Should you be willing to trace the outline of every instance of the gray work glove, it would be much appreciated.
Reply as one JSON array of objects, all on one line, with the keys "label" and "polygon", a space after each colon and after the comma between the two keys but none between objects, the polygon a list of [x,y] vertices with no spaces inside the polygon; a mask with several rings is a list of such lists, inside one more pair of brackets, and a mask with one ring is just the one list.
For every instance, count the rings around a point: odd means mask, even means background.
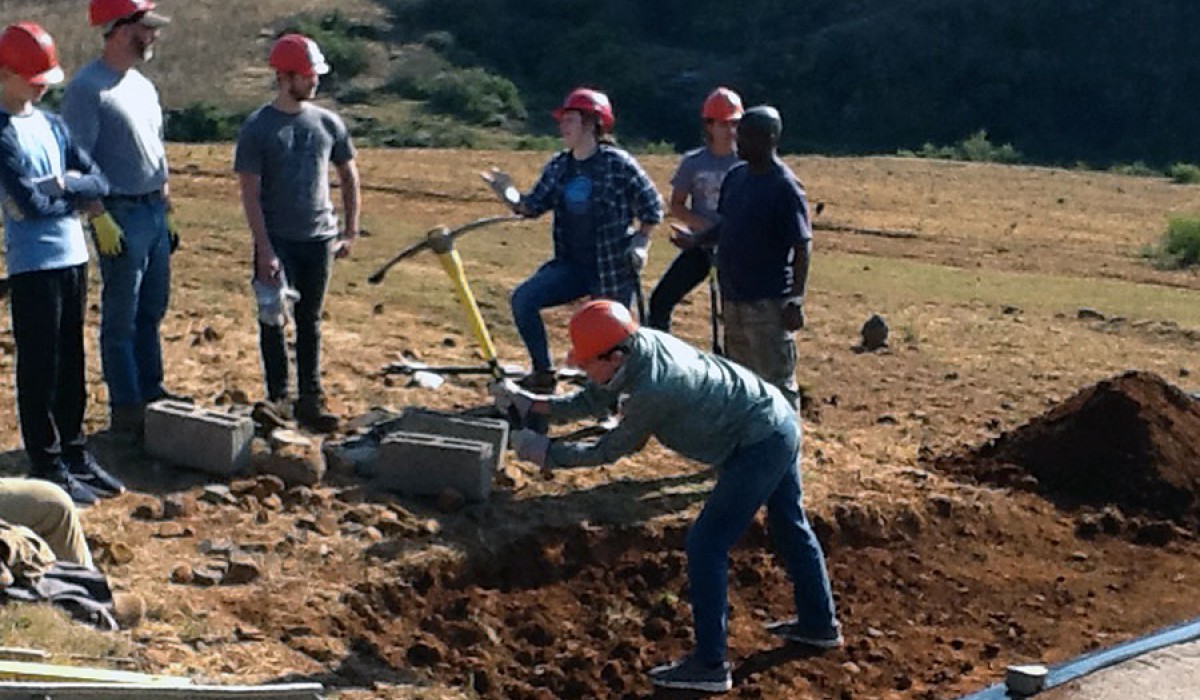
[{"label": "gray work glove", "polygon": [[514,210],[520,204],[521,195],[518,189],[513,185],[511,177],[506,173],[496,168],[492,168],[490,172],[484,172],[479,175],[500,200]]},{"label": "gray work glove", "polygon": [[510,441],[519,458],[533,463],[546,470],[546,462],[550,441],[549,437],[529,429],[522,429],[511,434]]},{"label": "gray work glove", "polygon": [[512,408],[517,414],[523,423],[526,420],[534,403],[533,396],[519,387],[512,379],[491,382],[488,386],[488,392],[493,398],[495,405],[501,414],[507,415]]}]

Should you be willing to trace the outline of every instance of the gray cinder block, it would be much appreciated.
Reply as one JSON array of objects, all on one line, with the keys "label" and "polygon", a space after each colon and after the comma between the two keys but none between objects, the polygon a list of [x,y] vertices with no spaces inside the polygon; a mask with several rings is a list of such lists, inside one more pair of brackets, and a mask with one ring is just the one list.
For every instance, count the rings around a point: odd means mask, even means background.
[{"label": "gray cinder block", "polygon": [[492,458],[490,466],[493,473],[503,469],[510,427],[507,421],[495,418],[471,417],[409,407],[393,423],[396,429],[404,432],[421,433],[481,442],[489,445],[492,449]]},{"label": "gray cinder block", "polygon": [[146,408],[144,443],[147,454],[170,463],[221,475],[228,475],[245,470],[250,464],[250,445],[254,435],[254,425],[250,416],[234,416],[198,407],[179,401],[163,400],[151,404]]},{"label": "gray cinder block", "polygon": [[484,442],[416,432],[393,432],[383,439],[375,469],[375,483],[378,487],[412,495],[438,495],[447,489],[454,489],[471,501],[485,501],[490,494],[495,459],[492,447]]}]

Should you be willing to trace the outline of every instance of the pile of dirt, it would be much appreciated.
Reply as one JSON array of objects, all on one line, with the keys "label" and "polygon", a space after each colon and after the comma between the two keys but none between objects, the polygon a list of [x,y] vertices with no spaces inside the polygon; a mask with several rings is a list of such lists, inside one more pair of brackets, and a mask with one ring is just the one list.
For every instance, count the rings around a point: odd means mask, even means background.
[{"label": "pile of dirt", "polygon": [[1033,490],[1065,507],[1115,505],[1127,513],[1172,520],[1196,529],[1200,522],[1200,403],[1153,373],[1131,371],[1087,387],[1035,419],[979,447],[938,460],[939,468],[980,481]]}]

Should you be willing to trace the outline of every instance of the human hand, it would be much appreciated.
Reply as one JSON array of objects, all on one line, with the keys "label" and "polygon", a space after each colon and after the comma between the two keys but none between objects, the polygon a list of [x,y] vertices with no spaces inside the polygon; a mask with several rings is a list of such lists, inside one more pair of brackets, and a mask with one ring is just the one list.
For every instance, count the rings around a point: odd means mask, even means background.
[{"label": "human hand", "polygon": [[793,297],[785,301],[782,311],[782,321],[786,330],[791,331],[795,331],[801,329],[805,326],[805,316],[803,310],[803,297]]},{"label": "human hand", "polygon": [[117,257],[124,253],[124,233],[120,226],[113,218],[109,212],[106,211],[90,219],[96,247],[99,254],[106,257]]},{"label": "human hand", "polygon": [[348,257],[352,251],[353,245],[357,237],[357,232],[353,232],[346,231],[338,236],[333,245],[333,251],[335,259],[340,259]]},{"label": "human hand", "polygon": [[262,283],[277,286],[279,285],[281,276],[281,264],[278,258],[270,247],[265,250],[257,250],[254,257],[255,277]]},{"label": "human hand", "polygon": [[180,232],[172,212],[168,211],[165,218],[167,231],[169,240],[169,252],[173,254],[179,248],[180,242]]},{"label": "human hand", "polygon": [[522,429],[510,435],[512,447],[516,450],[518,458],[535,463],[545,471],[548,450],[550,443],[549,437],[529,429]]},{"label": "human hand", "polygon": [[682,250],[689,250],[696,247],[699,243],[696,234],[689,229],[684,225],[672,222],[670,225],[672,229],[670,240],[674,245]]},{"label": "human hand", "polygon": [[496,168],[492,168],[489,172],[480,173],[480,176],[498,198],[502,202],[515,210],[520,203],[521,195],[518,189],[513,185],[511,177],[506,173]]},{"label": "human hand", "polygon": [[511,408],[517,415],[523,423],[531,412],[534,402],[534,397],[523,390],[511,379],[491,381],[488,386],[488,392],[493,398],[497,409],[503,414],[507,415]]}]

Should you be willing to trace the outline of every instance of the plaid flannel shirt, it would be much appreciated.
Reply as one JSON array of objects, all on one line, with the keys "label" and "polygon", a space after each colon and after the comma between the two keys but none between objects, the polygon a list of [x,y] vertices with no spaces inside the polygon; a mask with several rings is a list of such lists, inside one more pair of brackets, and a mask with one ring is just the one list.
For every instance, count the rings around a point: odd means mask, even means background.
[{"label": "plaid flannel shirt", "polygon": [[[596,295],[620,300],[631,295],[637,280],[630,261],[630,253],[635,244],[634,216],[643,223],[659,224],[663,218],[663,202],[652,181],[633,157],[623,150],[602,143],[593,157],[600,159],[602,177],[593,183],[592,202],[595,212],[599,284]],[[554,208],[553,239],[555,256],[559,257],[565,250],[565,232],[563,222],[566,204],[563,194],[571,151],[562,151],[551,158],[531,191],[521,199],[530,216],[538,216],[550,209]]]}]

